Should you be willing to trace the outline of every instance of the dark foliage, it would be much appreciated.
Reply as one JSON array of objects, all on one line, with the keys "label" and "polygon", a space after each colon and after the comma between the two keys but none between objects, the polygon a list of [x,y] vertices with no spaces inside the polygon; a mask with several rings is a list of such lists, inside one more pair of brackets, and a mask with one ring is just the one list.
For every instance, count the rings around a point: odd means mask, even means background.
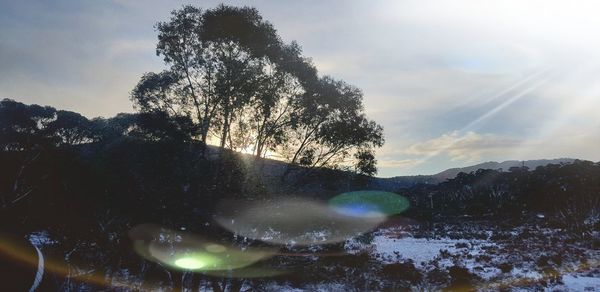
[{"label": "dark foliage", "polygon": [[[186,226],[189,231],[206,233],[228,239],[232,235],[210,224],[211,209],[218,200],[225,198],[262,196],[267,192],[259,171],[234,152],[214,150],[213,154],[202,155],[202,145],[190,138],[197,134],[197,127],[187,118],[154,111],[137,114],[121,114],[109,119],[88,119],[78,114],[35,105],[26,105],[10,100],[3,100],[0,104],[0,145],[0,173],[1,231],[21,237],[36,231],[44,230],[60,241],[60,248],[48,251],[48,256],[85,266],[103,275],[111,275],[122,269],[156,282],[143,284],[173,287],[185,284],[173,282],[163,266],[146,262],[140,267],[140,260],[131,250],[131,244],[126,235],[129,229],[137,224],[150,222],[172,227]],[[432,222],[465,215],[493,219],[497,222],[535,220],[562,226],[578,238],[585,237],[598,228],[599,164],[577,160],[574,164],[545,166],[534,170],[514,169],[508,172],[482,170],[468,174],[462,173],[455,179],[436,185],[419,185],[399,191],[411,199],[412,207],[405,216]],[[410,262],[380,266],[366,252],[361,254],[319,258],[319,265],[312,265],[310,258],[294,257],[280,259],[266,263],[278,269],[290,269],[291,273],[273,281],[294,287],[323,283],[341,283],[364,290],[403,290],[425,282],[460,289],[469,289],[478,279],[462,267],[452,267],[447,270],[420,271]],[[362,176],[331,169],[320,169],[305,176],[294,175],[293,189],[315,190],[312,196],[324,196],[342,190],[362,189],[369,186],[369,181]],[[547,267],[549,275],[564,262],[560,254],[552,254],[539,259],[539,266]],[[525,229],[519,235],[520,240],[536,235]],[[226,282],[229,287],[239,287],[244,280]],[[246,283],[258,289],[266,282],[252,281]],[[513,268],[508,264],[500,264],[499,268],[506,273]],[[315,268],[296,273],[296,267],[310,266]],[[198,276],[188,281],[199,281]],[[58,275],[57,284],[63,283]],[[365,155],[367,161],[373,157]]]},{"label": "dark foliage", "polygon": [[576,237],[589,237],[594,230],[599,230],[600,216],[600,164],[587,161],[576,161],[572,164],[552,165],[539,167],[532,171],[522,168],[514,168],[507,172],[492,170],[480,170],[470,173],[460,173],[456,178],[437,185],[420,185],[398,191],[410,198],[412,205],[411,215],[431,222],[437,217],[460,216],[468,216],[480,218],[492,218],[522,222],[530,219],[553,224],[567,229]]}]

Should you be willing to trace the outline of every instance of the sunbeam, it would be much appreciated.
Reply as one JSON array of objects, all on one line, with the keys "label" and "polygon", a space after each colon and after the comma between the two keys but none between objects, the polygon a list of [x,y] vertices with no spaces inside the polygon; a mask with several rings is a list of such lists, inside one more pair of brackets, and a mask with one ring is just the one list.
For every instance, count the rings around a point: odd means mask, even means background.
[{"label": "sunbeam", "polygon": [[[498,105],[490,109],[457,131],[458,134],[463,134],[476,130],[487,120],[526,96],[548,82],[551,78],[548,74],[551,72],[550,68],[545,68],[545,69],[537,71],[518,82],[512,85],[487,99],[486,98],[486,103],[491,102],[507,95],[520,87],[520,91],[516,92],[506,100]],[[437,149],[426,156],[421,160],[421,164],[425,162],[447,150],[458,143],[464,140],[466,136],[464,136],[452,141],[446,145]],[[522,87],[527,84],[529,86]]]},{"label": "sunbeam", "polygon": [[[600,66],[599,62],[590,62],[578,70],[564,74],[550,85],[547,91],[551,92],[547,98],[547,102],[553,101],[557,103],[556,112],[552,115],[552,119],[546,120],[541,128],[537,130],[535,135],[531,137],[527,145],[518,149],[511,153],[512,157],[520,158],[525,157],[562,156],[577,155],[571,151],[575,148],[593,147],[593,142],[600,143],[600,132],[592,132],[581,126],[582,122],[589,126],[590,122],[599,126],[595,129],[600,129],[600,119],[596,112],[600,105],[600,85],[593,82],[581,82],[599,74]],[[544,151],[540,152],[544,145],[552,145],[561,144],[561,152],[548,153]],[[577,92],[564,93],[564,87],[577,88]],[[567,141],[558,138],[560,137],[570,137]]]}]

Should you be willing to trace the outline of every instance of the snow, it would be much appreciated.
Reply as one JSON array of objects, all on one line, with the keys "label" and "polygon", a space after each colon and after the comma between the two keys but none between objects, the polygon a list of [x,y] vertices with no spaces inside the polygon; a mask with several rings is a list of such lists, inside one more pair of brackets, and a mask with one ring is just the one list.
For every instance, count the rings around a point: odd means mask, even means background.
[{"label": "snow", "polygon": [[383,235],[380,235],[375,237],[372,243],[374,247],[374,253],[384,259],[384,261],[389,261],[395,258],[412,259],[417,265],[423,262],[429,262],[439,255],[441,250],[447,250],[450,252],[454,252],[458,249],[455,247],[457,243],[468,241],[445,239],[438,240],[421,238],[408,238],[396,239],[387,237]]},{"label": "snow", "polygon": [[581,276],[571,275],[564,275],[562,278],[563,285],[559,288],[563,288],[568,291],[600,291],[600,278],[592,277]]},{"label": "snow", "polygon": [[57,242],[51,239],[50,236],[47,231],[37,231],[39,232],[34,232],[28,235],[27,237],[30,243],[35,246],[40,247],[56,244]]},{"label": "snow", "polygon": [[[466,250],[468,254],[476,255],[480,253],[479,244],[487,242],[480,240],[453,239],[445,238],[437,239],[417,238],[406,235],[400,236],[392,230],[384,230],[375,235],[369,245],[365,246],[356,241],[350,241],[346,243],[346,247],[350,252],[358,250],[369,250],[376,258],[385,263],[392,263],[410,259],[417,267],[422,267],[439,256],[441,251],[446,251],[452,254]],[[458,243],[466,247],[457,247]]]},{"label": "snow", "polygon": [[[391,263],[412,260],[417,267],[427,270],[431,268],[432,261],[436,261],[435,266],[442,267],[447,267],[458,264],[463,266],[473,273],[477,274],[483,281],[498,281],[514,279],[528,279],[535,281],[545,278],[536,270],[535,265],[512,263],[516,264],[509,273],[504,273],[496,266],[502,262],[511,261],[510,257],[493,254],[490,262],[481,262],[477,260],[477,256],[486,254],[490,250],[497,250],[501,246],[490,240],[476,240],[441,238],[431,239],[414,237],[409,233],[391,229],[384,229],[376,233],[369,244],[361,243],[355,240],[348,241],[345,246],[351,253],[360,250],[366,250],[383,263]],[[600,277],[593,277],[586,275],[565,274],[562,278],[562,284],[551,286],[548,291],[600,291]],[[551,234],[557,230],[542,230]],[[514,229],[512,233],[519,234]],[[536,250],[531,250],[534,255]]]},{"label": "snow", "polygon": [[485,280],[489,280],[497,276],[502,273],[500,269],[492,267],[484,267],[482,271],[478,272],[475,271],[467,265],[467,268],[474,272],[483,279]]},{"label": "snow", "polygon": [[519,268],[514,268],[511,272],[511,273],[514,278],[518,278],[522,279],[524,278],[537,280],[543,278],[543,277],[539,272],[531,270]]}]

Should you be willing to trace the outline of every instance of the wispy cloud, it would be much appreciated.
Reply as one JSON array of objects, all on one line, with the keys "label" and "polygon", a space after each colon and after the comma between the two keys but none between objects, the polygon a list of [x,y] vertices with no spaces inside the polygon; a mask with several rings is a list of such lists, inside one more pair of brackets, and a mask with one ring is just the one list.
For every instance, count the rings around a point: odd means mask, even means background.
[{"label": "wispy cloud", "polygon": [[108,58],[112,59],[128,55],[129,54],[145,54],[149,52],[153,52],[156,47],[156,42],[153,38],[151,39],[137,39],[132,40],[130,39],[126,39],[116,40],[111,42],[108,47]]},{"label": "wispy cloud", "polygon": [[478,161],[483,157],[491,154],[504,153],[508,153],[516,147],[520,145],[521,141],[513,138],[490,134],[480,134],[473,132],[468,132],[462,135],[457,131],[453,131],[442,135],[439,137],[415,144],[407,148],[404,152],[410,155],[429,157],[446,154],[454,161],[464,161],[473,162]]},{"label": "wispy cloud", "polygon": [[420,159],[405,159],[401,160],[387,159],[383,158],[378,161],[378,167],[383,168],[403,169],[403,170],[412,168],[424,162]]}]

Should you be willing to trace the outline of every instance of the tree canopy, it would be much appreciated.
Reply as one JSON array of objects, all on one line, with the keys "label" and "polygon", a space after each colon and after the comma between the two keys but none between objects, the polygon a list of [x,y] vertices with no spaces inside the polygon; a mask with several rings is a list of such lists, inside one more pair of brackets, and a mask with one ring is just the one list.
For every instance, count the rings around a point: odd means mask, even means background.
[{"label": "tree canopy", "polygon": [[[310,59],[303,56],[299,45],[294,42],[288,44],[284,42],[270,23],[264,20],[256,9],[247,7],[234,7],[222,5],[206,10],[189,6],[173,11],[170,20],[156,24],[158,34],[157,55],[163,58],[167,69],[159,73],[150,72],[143,75],[131,94],[131,98],[136,108],[143,113],[159,111],[174,117],[186,116],[199,128],[194,138],[203,144],[218,143],[221,148],[250,152],[259,157],[275,153],[292,164],[313,167],[334,167],[347,164],[348,159],[367,158],[363,155],[351,155],[358,151],[371,151],[384,143],[382,127],[366,117],[362,103],[362,93],[358,88],[328,76],[319,76]],[[375,160],[371,159],[370,166],[374,167]]]}]

